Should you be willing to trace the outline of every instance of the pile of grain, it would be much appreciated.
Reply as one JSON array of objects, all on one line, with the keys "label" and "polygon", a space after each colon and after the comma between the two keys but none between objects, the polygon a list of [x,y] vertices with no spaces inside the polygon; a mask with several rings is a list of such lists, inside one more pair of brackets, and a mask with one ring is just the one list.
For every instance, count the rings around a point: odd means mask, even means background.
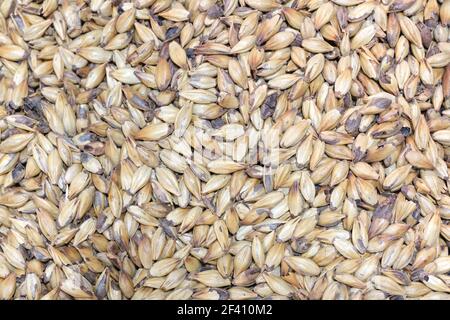
[{"label": "pile of grain", "polygon": [[1,0],[0,13],[0,299],[450,299],[450,199],[449,188],[450,128],[450,0],[49,0]]}]

